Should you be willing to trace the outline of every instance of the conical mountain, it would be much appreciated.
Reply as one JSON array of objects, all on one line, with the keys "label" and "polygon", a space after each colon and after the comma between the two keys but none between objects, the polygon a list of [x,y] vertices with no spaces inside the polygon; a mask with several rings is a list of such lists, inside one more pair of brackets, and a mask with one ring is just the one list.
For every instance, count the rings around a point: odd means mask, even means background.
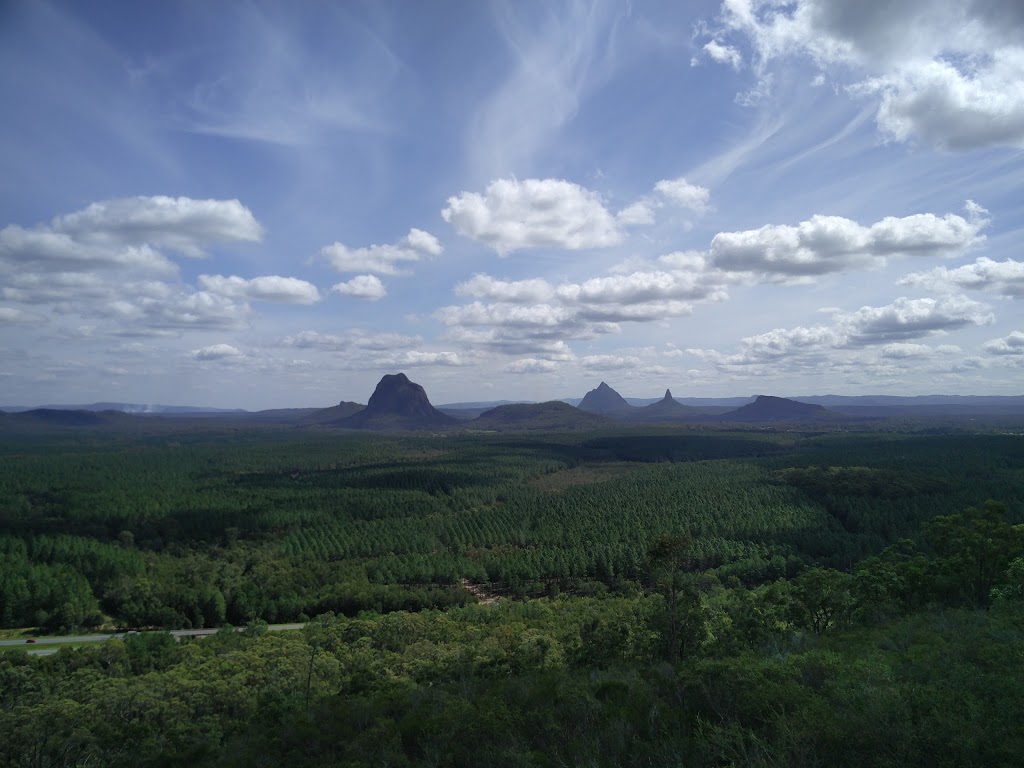
[{"label": "conical mountain", "polygon": [[843,416],[827,409],[820,405],[806,403],[784,398],[763,395],[757,397],[754,402],[720,415],[718,418],[723,421],[795,421],[835,419],[842,420]]},{"label": "conical mountain", "polygon": [[442,413],[432,406],[422,386],[410,381],[404,373],[386,375],[380,380],[365,409],[348,417],[330,423],[335,426],[357,429],[384,430],[413,430],[449,427],[456,424],[457,420]]},{"label": "conical mountain", "polygon": [[577,407],[584,411],[606,415],[624,416],[635,409],[620,394],[602,381],[597,388],[588,392]]},{"label": "conical mountain", "polygon": [[682,405],[672,398],[671,392],[667,389],[663,399],[649,405],[637,408],[629,413],[627,417],[629,421],[650,422],[689,421],[696,420],[702,416],[701,412],[694,408]]}]

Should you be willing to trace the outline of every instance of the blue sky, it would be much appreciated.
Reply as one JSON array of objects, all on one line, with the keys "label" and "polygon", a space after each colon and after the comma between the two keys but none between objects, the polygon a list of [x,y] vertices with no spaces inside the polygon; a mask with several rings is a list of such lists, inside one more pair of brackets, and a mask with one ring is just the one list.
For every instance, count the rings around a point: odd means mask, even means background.
[{"label": "blue sky", "polygon": [[578,397],[603,379],[627,396],[702,396],[890,393],[1020,394],[1024,370],[1024,5],[1012,0],[650,2],[48,3],[15,0],[0,9],[0,400],[4,404],[117,401],[264,408],[366,400],[381,374],[404,371],[436,401]]}]

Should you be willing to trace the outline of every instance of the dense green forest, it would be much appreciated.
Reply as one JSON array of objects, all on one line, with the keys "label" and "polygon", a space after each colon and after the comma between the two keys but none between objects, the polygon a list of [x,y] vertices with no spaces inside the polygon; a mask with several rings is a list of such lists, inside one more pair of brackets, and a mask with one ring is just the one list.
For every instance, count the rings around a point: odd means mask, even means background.
[{"label": "dense green forest", "polygon": [[[54,632],[104,627],[151,629],[247,625],[186,643],[156,631],[42,658],[8,651],[0,662],[0,764],[11,765],[349,765],[1017,765],[1024,750],[1024,615],[1024,440],[1019,435],[732,431],[647,428],[588,434],[386,436],[278,428],[211,427],[103,434],[74,431],[0,436],[0,626]],[[264,622],[309,622],[302,632],[265,632]],[[499,604],[477,605],[480,594],[501,596]]]}]

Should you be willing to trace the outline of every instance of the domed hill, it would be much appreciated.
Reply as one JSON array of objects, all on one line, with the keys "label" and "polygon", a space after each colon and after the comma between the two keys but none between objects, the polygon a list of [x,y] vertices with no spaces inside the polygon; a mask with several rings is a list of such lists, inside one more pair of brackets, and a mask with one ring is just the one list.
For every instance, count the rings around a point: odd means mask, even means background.
[{"label": "domed hill", "polygon": [[603,381],[597,388],[588,392],[577,407],[581,410],[592,413],[622,417],[636,409]]},{"label": "domed hill", "polygon": [[353,402],[345,401],[341,401],[338,405],[326,408],[316,410],[304,416],[300,419],[301,423],[308,424],[332,424],[334,421],[351,416],[365,409],[365,405]]},{"label": "domed hill", "polygon": [[666,390],[665,397],[661,400],[646,406],[636,408],[632,411],[627,412],[627,420],[633,422],[659,422],[682,421],[693,421],[702,419],[705,415],[698,409],[682,405],[672,397],[670,390]]},{"label": "domed hill", "polygon": [[415,430],[450,427],[457,424],[457,420],[438,411],[431,405],[422,386],[410,381],[403,373],[384,376],[379,382],[366,407],[353,415],[330,422],[331,426],[359,429],[390,431],[395,430]]},{"label": "domed hill", "polygon": [[599,428],[613,422],[606,417],[592,413],[588,413],[561,401],[552,401],[536,404],[511,404],[499,406],[486,411],[476,418],[463,424],[469,429],[504,431],[530,430],[565,431]]},{"label": "domed hill", "polygon": [[717,420],[727,421],[798,421],[835,419],[842,420],[843,416],[818,405],[805,403],[789,399],[763,395],[757,397],[754,402],[720,415]]}]

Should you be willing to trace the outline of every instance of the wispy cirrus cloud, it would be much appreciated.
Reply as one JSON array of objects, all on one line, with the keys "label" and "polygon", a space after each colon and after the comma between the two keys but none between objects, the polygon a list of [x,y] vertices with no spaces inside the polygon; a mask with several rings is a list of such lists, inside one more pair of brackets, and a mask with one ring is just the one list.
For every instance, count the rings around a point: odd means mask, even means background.
[{"label": "wispy cirrus cloud", "polygon": [[[225,13],[201,13],[194,31],[201,45],[138,71],[136,76],[153,89],[174,85],[177,97],[168,116],[176,126],[195,133],[293,147],[322,145],[336,132],[383,133],[393,130],[392,94],[399,92],[405,73],[401,61],[368,26],[340,8],[319,16],[319,29],[311,28],[308,15],[286,13],[272,6],[246,5],[232,7]],[[310,41],[323,34],[331,35],[332,45],[310,45]],[[342,72],[361,72],[358,78],[336,76]]]},{"label": "wispy cirrus cloud", "polygon": [[569,3],[543,6],[538,19],[533,9],[517,4],[494,5],[496,24],[508,55],[509,65],[500,82],[481,102],[469,123],[466,140],[470,164],[478,175],[489,177],[528,174],[563,129],[570,124],[589,95],[614,72],[618,64],[618,44],[622,31],[619,23],[630,11],[623,6],[601,0],[595,3]]}]

